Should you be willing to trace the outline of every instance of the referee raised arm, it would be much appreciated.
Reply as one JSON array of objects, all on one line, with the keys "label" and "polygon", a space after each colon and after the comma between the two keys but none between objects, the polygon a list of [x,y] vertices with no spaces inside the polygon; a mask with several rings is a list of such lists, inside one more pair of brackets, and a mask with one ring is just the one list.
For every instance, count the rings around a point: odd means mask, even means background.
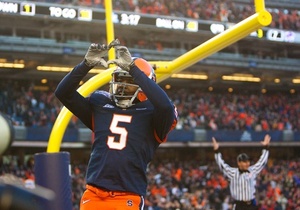
[{"label": "referee raised arm", "polygon": [[231,195],[234,200],[234,210],[257,210],[258,208],[256,204],[255,196],[256,178],[257,176],[267,163],[269,154],[268,148],[271,138],[267,133],[264,138],[264,140],[260,142],[264,147],[262,154],[259,159],[255,164],[250,166],[250,159],[248,155],[244,153],[237,155],[237,162],[238,168],[232,167],[227,164],[222,158],[222,155],[219,150],[219,144],[214,137],[212,139],[213,147],[215,154],[215,159],[220,169],[223,173],[228,179],[230,183],[230,189]]}]

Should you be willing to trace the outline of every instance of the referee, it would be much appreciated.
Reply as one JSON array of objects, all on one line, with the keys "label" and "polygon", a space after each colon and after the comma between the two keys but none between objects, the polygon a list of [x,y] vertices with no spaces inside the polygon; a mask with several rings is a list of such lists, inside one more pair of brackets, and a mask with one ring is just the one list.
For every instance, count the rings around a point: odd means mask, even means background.
[{"label": "referee", "polygon": [[212,139],[213,147],[215,154],[215,158],[216,162],[220,169],[223,173],[228,179],[230,183],[230,189],[231,195],[234,200],[233,210],[257,210],[258,208],[256,204],[255,196],[255,192],[256,178],[257,176],[267,163],[269,154],[268,148],[271,138],[267,133],[264,138],[264,140],[260,142],[264,147],[262,154],[259,159],[255,164],[250,166],[250,159],[248,155],[244,153],[237,155],[237,162],[238,168],[232,167],[225,163],[219,150],[219,144],[214,137]]}]

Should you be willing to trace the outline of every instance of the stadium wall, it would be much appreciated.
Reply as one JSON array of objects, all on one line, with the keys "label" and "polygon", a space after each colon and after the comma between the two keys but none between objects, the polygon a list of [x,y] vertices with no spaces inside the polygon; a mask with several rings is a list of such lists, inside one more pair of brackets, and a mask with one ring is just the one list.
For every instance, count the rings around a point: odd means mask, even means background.
[{"label": "stadium wall", "polygon": [[[237,131],[223,130],[216,131],[201,129],[186,130],[182,129],[182,130],[178,129],[171,131],[168,137],[168,142],[205,142],[209,141],[213,136],[223,142],[256,142],[261,141],[267,132],[272,138],[272,142],[300,142],[300,131],[291,131],[287,130],[281,131],[259,131],[261,132],[241,130]],[[15,134],[15,141],[48,141],[52,128],[47,126],[43,127],[34,127],[14,126]],[[92,138],[92,133],[89,129],[85,128],[67,128],[63,138],[63,142],[90,142]]]}]

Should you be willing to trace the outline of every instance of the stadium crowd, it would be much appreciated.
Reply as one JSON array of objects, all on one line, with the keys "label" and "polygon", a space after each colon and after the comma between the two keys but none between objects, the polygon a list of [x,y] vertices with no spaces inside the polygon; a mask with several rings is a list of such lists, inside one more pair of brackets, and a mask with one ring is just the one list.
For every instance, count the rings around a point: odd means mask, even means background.
[{"label": "stadium crowd", "polygon": [[[190,0],[176,1],[154,0],[129,0],[125,1],[117,0],[112,1],[114,10],[127,11],[147,14],[172,16],[190,18],[202,20],[220,21],[225,22],[237,23],[255,13],[254,2],[248,5],[232,0],[213,1],[207,0]],[[268,9],[272,15],[272,23],[270,27],[287,30],[300,31],[300,11],[292,6],[296,1],[292,2],[286,1],[285,8],[279,8],[273,7]],[[35,1],[64,4],[69,4],[77,6],[85,6],[97,8],[105,8],[105,0],[37,0]],[[267,0],[266,3],[271,2],[271,0]]]},{"label": "stadium crowd", "polygon": [[[276,92],[276,94],[263,94],[259,93],[255,94],[234,93],[221,93],[209,92],[194,88],[173,88],[175,89],[166,90],[168,94],[177,107],[179,115],[179,121],[177,125],[177,129],[197,129],[220,130],[247,130],[252,131],[287,130],[300,131],[300,97],[299,93],[291,94],[283,94]],[[0,87],[0,111],[8,115],[11,119],[14,125],[19,125],[28,127],[33,126],[48,126],[52,127],[62,107],[62,105],[54,95],[52,90],[34,90],[35,84],[26,82],[12,81],[1,82]],[[80,127],[81,123],[74,116],[69,125],[73,127]],[[57,84],[49,84],[48,87],[55,88]]]},{"label": "stadium crowd", "polygon": [[[145,210],[228,210],[232,209],[232,200],[230,195],[227,181],[218,169],[214,161],[207,161],[206,163],[198,158],[189,156],[182,160],[176,159],[177,160],[158,157],[150,164],[147,174],[149,182],[148,191],[145,204]],[[256,197],[259,205],[259,210],[300,210],[300,160],[296,159],[282,160],[270,159],[267,166],[258,177],[257,184],[257,193]],[[27,164],[18,163],[17,158],[9,162],[0,161],[0,176],[7,174],[15,175],[25,182],[34,180],[33,163],[32,158],[28,159]],[[85,178],[86,164],[72,163],[72,194],[73,210],[79,210],[79,201],[85,188]],[[234,165],[234,159],[228,163]]]},{"label": "stadium crowd", "polygon": [[202,128],[212,130],[251,130],[255,131],[282,130],[300,130],[298,118],[299,116],[299,94],[282,94],[276,91],[276,94],[265,94],[226,93],[221,93],[205,92],[204,91],[196,88],[192,89],[181,88],[183,89],[176,89],[171,91],[167,91],[169,95],[177,107],[180,118],[178,126],[190,128]]}]

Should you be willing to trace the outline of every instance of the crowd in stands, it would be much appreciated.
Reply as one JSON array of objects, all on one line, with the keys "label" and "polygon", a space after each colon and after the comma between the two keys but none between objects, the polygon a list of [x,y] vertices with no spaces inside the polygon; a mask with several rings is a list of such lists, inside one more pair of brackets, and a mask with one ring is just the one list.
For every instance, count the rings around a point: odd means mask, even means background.
[{"label": "crowd in stands", "polygon": [[[14,125],[27,126],[25,127],[36,126],[52,126],[56,119],[62,107],[62,106],[58,99],[53,94],[54,90],[35,90],[35,84],[31,83],[30,83],[11,80],[7,81],[1,81],[0,88],[0,112],[4,113],[10,117]],[[49,86],[55,88],[57,84]]]},{"label": "crowd in stands", "polygon": [[[149,183],[147,194],[145,198],[145,210],[232,210],[232,199],[230,196],[227,179],[221,173],[214,161],[209,161],[205,163],[194,157],[189,157],[182,160],[163,158],[156,158],[150,165],[148,169],[147,176]],[[267,166],[258,177],[257,182],[257,192],[256,196],[259,210],[300,210],[300,160],[296,158],[297,159],[283,160],[270,159]],[[73,163],[72,166],[72,192],[73,210],[78,210],[81,196],[85,188],[85,178],[86,164]],[[29,180],[34,180],[33,164],[25,164],[15,161],[0,163],[0,177],[7,174],[15,175],[25,182]],[[228,163],[234,167],[234,159]]]},{"label": "crowd in stands", "polygon": [[203,92],[203,90],[196,88],[192,89],[182,88],[183,89],[178,89],[167,91],[169,95],[177,107],[180,118],[177,126],[181,128],[202,128],[212,130],[250,130],[254,131],[283,130],[299,130],[300,98],[300,94],[285,94],[277,92],[274,94],[263,94],[228,93],[230,92],[223,93]]},{"label": "crowd in stands", "polygon": [[[204,0],[192,0],[176,1],[154,0],[129,0],[125,1],[121,0],[112,1],[114,10],[128,11],[147,14],[160,15],[164,15],[197,19],[202,20],[220,21],[225,22],[237,23],[255,13],[254,1],[251,1],[249,5],[242,4],[233,0],[222,0],[218,1]],[[297,9],[293,9],[290,2],[286,2],[286,8],[267,8],[270,12],[272,16],[272,23],[270,27],[287,30],[300,31],[300,11]],[[55,0],[57,1],[49,0],[35,0],[42,2],[47,2],[65,4],[70,4],[78,6],[85,6],[99,8],[105,8],[105,0]],[[266,5],[271,1],[272,0],[267,0]],[[294,4],[296,4],[295,0]]]},{"label": "crowd in stands", "polygon": [[[196,129],[219,130],[245,130],[252,131],[287,130],[300,131],[300,97],[299,93],[291,94],[283,94],[276,92],[276,94],[266,94],[225,93],[209,92],[194,88],[175,88],[166,91],[178,109],[179,117],[179,121],[177,125],[177,129]],[[36,90],[37,84],[18,81],[8,81],[0,83],[0,112],[7,114],[11,119],[14,125],[29,126],[48,126],[52,127],[62,107],[58,99],[54,96],[53,92],[57,84],[48,84],[54,89],[44,90]],[[80,122],[74,117],[70,123],[70,126],[80,126]]]}]

